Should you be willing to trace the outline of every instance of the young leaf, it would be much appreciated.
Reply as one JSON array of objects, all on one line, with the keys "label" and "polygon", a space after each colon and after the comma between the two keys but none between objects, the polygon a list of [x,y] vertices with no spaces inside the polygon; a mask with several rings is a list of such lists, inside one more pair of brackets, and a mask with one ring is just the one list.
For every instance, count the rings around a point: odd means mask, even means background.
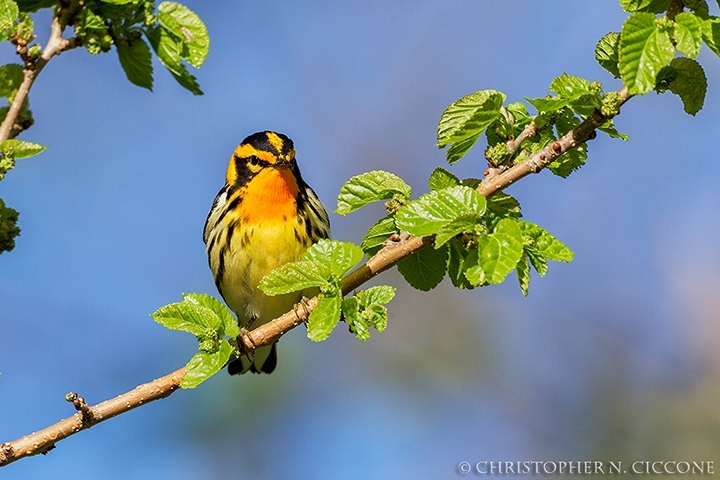
[{"label": "young leaf", "polygon": [[534,242],[534,246],[543,257],[549,260],[565,262],[569,262],[574,258],[574,253],[566,246],[555,237],[538,225],[520,220],[519,225],[523,234],[531,238]]},{"label": "young leaf", "polygon": [[17,91],[24,78],[23,66],[16,64],[8,64],[6,65],[0,66],[0,96],[10,99],[14,98]]},{"label": "young leaf", "polygon": [[501,283],[505,278],[517,265],[521,258],[523,251],[523,245],[522,232],[517,220],[511,219],[502,219],[498,224],[494,232],[488,238],[487,244],[483,247],[478,259],[485,274],[485,281],[492,284]]},{"label": "young leaf", "polygon": [[209,309],[220,319],[220,334],[232,337],[237,337],[240,333],[237,321],[231,311],[219,300],[207,294],[189,293],[183,293],[183,299],[187,302],[195,303]]},{"label": "young leaf", "polygon": [[359,311],[359,305],[357,299],[354,297],[349,297],[342,300],[341,308],[343,316],[348,325],[350,332],[362,341],[367,341],[370,337],[370,333],[367,325],[360,316]]},{"label": "young leaf", "polygon": [[210,353],[200,352],[195,354],[186,366],[186,371],[180,383],[180,387],[184,389],[194,388],[221,370],[228,361],[232,353],[232,346],[225,340],[221,342],[218,352]]},{"label": "young leaf", "polygon": [[620,6],[626,11],[630,13],[639,12],[648,12],[656,14],[665,12],[669,6],[670,0],[620,0]]},{"label": "young leaf", "polygon": [[417,289],[424,291],[428,291],[436,287],[444,277],[447,265],[448,248],[444,246],[438,249],[428,248],[423,248],[411,255],[398,262],[397,266],[399,271],[410,285]]},{"label": "young leaf", "polygon": [[528,295],[530,279],[530,267],[527,255],[523,253],[520,258],[516,266],[516,272],[519,284],[522,292],[524,296]]},{"label": "young leaf", "polygon": [[422,195],[416,200],[400,208],[396,215],[396,222],[399,228],[413,235],[422,236],[437,233],[443,227],[459,217],[468,213],[482,215],[486,207],[486,198],[476,191],[463,185],[435,191]]},{"label": "young leaf", "polygon": [[667,88],[681,98],[686,113],[694,115],[703,107],[705,96],[707,89],[707,80],[704,71],[698,62],[692,59],[680,57],[673,59],[670,63],[670,67],[674,69],[677,75],[669,84]]},{"label": "young leaf", "polygon": [[0,143],[0,151],[4,156],[16,159],[28,158],[38,154],[49,147],[34,143],[15,139],[9,139]]},{"label": "young leaf", "polygon": [[203,63],[209,51],[209,35],[206,27],[200,18],[195,13],[185,6],[174,2],[164,1],[158,7],[158,22],[170,32],[180,39],[183,45],[180,57],[198,69]]},{"label": "young leaf", "polygon": [[542,277],[547,273],[548,267],[547,260],[543,257],[535,246],[527,246],[527,244],[524,248],[526,254],[532,266],[538,273]]},{"label": "young leaf", "polygon": [[720,56],[720,18],[715,17],[704,20],[702,27],[702,35],[704,40],[707,45],[716,55]]},{"label": "young leaf", "polygon": [[160,308],[150,315],[154,320],[169,329],[189,332],[199,338],[207,334],[208,330],[218,330],[222,324],[220,317],[209,308],[194,302],[188,301],[183,301],[170,304]]},{"label": "young leaf", "polygon": [[616,78],[620,78],[620,73],[618,67],[618,50],[620,34],[619,32],[610,32],[601,38],[596,47],[595,52],[595,56],[597,63]]},{"label": "young leaf", "polygon": [[675,19],[675,25],[674,34],[676,43],[676,47],[678,51],[689,57],[695,58],[698,54],[701,46],[702,38],[702,31],[703,21],[697,16],[691,13],[683,12],[677,15]]},{"label": "young leaf", "polygon": [[368,325],[372,325],[379,332],[383,331],[387,325],[387,310],[383,305],[394,298],[395,288],[385,285],[381,285],[372,287],[364,291],[358,291],[351,297],[344,299],[342,303],[342,311],[347,322],[351,332],[358,338],[363,341],[369,340],[370,335]]},{"label": "young leaf", "polygon": [[492,90],[484,90],[468,95],[453,103],[442,113],[439,123],[437,135],[439,149],[451,144],[451,148],[447,153],[448,161],[452,164],[464,155],[476,141],[480,134],[500,116],[500,109],[506,97],[502,93]]},{"label": "young leaf", "polygon": [[317,306],[311,313],[308,319],[308,338],[317,342],[327,339],[339,321],[340,317],[342,298],[338,295],[328,296],[322,295],[319,299]]},{"label": "young leaf", "polygon": [[257,287],[267,295],[273,296],[302,290],[312,287],[326,286],[331,271],[325,266],[312,261],[302,260],[296,262],[288,263],[276,268],[263,277],[263,278]]},{"label": "young leaf", "polygon": [[392,173],[381,171],[371,171],[350,178],[341,188],[338,198],[338,205],[335,211],[341,215],[346,215],[372,202],[389,199],[395,195],[399,195],[403,198],[409,198],[411,193],[411,187],[400,178]]},{"label": "young leaf", "polygon": [[435,241],[435,248],[439,248],[451,239],[462,233],[474,231],[476,226],[480,223],[481,217],[477,213],[471,212],[459,216],[450,222],[441,227],[436,234]]},{"label": "young leaf", "polygon": [[455,164],[458,161],[465,155],[476,142],[479,137],[480,137],[481,133],[480,132],[476,134],[469,136],[464,139],[451,144],[446,153],[446,161],[451,165]]},{"label": "young leaf", "polygon": [[463,242],[457,239],[451,239],[448,243],[448,248],[449,252],[447,264],[447,273],[453,284],[456,288],[465,289],[471,289],[475,287],[467,280],[464,268],[469,251]]},{"label": "young leaf", "polygon": [[632,94],[645,94],[655,87],[657,73],[672,60],[675,49],[666,30],[657,28],[655,16],[651,13],[637,13],[627,19],[622,28],[619,50],[619,69],[622,79],[628,87],[628,91]]},{"label": "young leaf", "polygon": [[359,305],[366,308],[374,304],[385,304],[389,302],[394,298],[396,291],[394,287],[387,285],[377,285],[364,290],[357,291],[354,295],[358,300]]},{"label": "young leaf", "polygon": [[181,62],[182,43],[174,38],[164,27],[148,28],[145,32],[152,47],[161,63],[173,76],[181,85],[189,90],[196,95],[201,95],[203,94],[195,77],[189,73],[185,67]]},{"label": "young leaf", "polygon": [[431,190],[438,190],[459,185],[461,181],[456,176],[447,170],[441,167],[436,167],[431,174],[428,180],[428,185]]},{"label": "young leaf", "polygon": [[13,32],[15,26],[15,22],[19,15],[18,5],[12,0],[0,0],[0,41],[6,40]]},{"label": "young leaf", "polygon": [[393,234],[398,233],[398,230],[395,224],[394,216],[389,215],[383,218],[370,228],[364,238],[361,244],[361,247],[367,256],[370,257],[376,253],[388,239]]},{"label": "young leaf", "polygon": [[326,239],[322,239],[310,247],[302,257],[302,260],[309,261],[321,266],[340,277],[344,275],[362,260],[364,253],[360,247],[352,243]]},{"label": "young leaf", "polygon": [[138,38],[130,44],[126,42],[116,42],[116,46],[120,63],[129,81],[134,84],[152,91],[153,83],[153,75],[152,58],[150,50],[147,44],[142,38]]},{"label": "young leaf", "polygon": [[522,217],[520,204],[515,198],[501,191],[498,191],[487,198],[487,211],[497,217],[503,218],[508,217],[517,218]]}]

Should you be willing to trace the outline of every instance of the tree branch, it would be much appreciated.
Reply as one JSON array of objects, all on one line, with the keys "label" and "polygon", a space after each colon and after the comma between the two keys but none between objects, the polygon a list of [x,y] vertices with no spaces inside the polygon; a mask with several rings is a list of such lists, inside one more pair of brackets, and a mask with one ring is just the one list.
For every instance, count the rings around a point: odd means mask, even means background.
[{"label": "tree branch", "polygon": [[[57,442],[91,426],[155,400],[167,397],[177,390],[186,370],[182,368],[170,374],[135,388],[131,391],[91,407],[81,402],[78,413],[44,429],[11,442],[0,444],[0,467],[24,457],[50,451]],[[555,142],[501,173],[486,177],[476,189],[482,194],[488,196],[503,189],[531,173],[538,173],[563,153],[594,137],[596,129],[610,118],[597,111],[577,127]],[[343,295],[347,294],[383,271],[393,266],[399,261],[433,242],[433,236],[420,237],[406,236],[398,241],[390,242],[364,264],[347,275],[343,280]],[[317,306],[318,296],[296,305],[294,309],[278,318],[247,332],[242,333],[238,340],[248,350],[271,344],[287,332],[306,321],[311,311]],[[619,92],[619,107],[631,98],[624,86]],[[529,129],[525,135],[533,133]]]},{"label": "tree branch", "polygon": [[80,0],[73,0],[68,3],[61,2],[58,11],[58,15],[54,18],[50,28],[51,32],[47,44],[39,57],[31,59],[27,52],[27,45],[16,43],[17,50],[25,63],[23,72],[24,77],[4,120],[0,126],[0,143],[18,134],[22,129],[14,128],[33,84],[38,75],[50,60],[64,51],[79,46],[79,42],[76,38],[69,40],[63,38],[62,34],[79,7]]}]

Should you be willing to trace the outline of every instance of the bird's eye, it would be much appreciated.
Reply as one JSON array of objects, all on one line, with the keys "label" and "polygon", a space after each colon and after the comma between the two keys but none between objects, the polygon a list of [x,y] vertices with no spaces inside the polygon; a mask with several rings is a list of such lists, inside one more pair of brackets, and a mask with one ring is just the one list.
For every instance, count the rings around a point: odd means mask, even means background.
[{"label": "bird's eye", "polygon": [[259,158],[258,157],[253,155],[249,159],[249,163],[253,166],[258,166],[260,162]]}]

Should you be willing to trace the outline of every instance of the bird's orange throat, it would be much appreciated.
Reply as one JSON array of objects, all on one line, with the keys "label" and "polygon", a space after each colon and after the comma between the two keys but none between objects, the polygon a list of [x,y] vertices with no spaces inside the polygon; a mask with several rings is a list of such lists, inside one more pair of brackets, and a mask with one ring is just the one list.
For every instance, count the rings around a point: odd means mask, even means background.
[{"label": "bird's orange throat", "polygon": [[296,199],[299,190],[297,181],[289,168],[265,168],[256,175],[244,188],[243,199],[240,205],[241,217],[245,222],[254,224],[265,223],[278,223],[296,218]]}]

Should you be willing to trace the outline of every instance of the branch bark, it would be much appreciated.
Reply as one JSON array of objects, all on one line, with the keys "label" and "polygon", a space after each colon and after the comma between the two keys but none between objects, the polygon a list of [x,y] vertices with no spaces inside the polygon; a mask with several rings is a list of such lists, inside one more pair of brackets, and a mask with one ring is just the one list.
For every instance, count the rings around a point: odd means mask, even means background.
[{"label": "branch bark", "polygon": [[[186,369],[182,368],[170,374],[135,388],[131,391],[91,407],[84,406],[78,413],[44,429],[11,442],[0,444],[0,467],[24,457],[50,451],[57,442],[96,424],[155,400],[167,397],[177,390]],[[563,153],[594,137],[596,129],[610,118],[597,111],[577,127],[555,142],[519,163],[496,175],[486,177],[478,187],[479,193],[488,196],[505,188],[531,173],[538,173]],[[374,256],[343,279],[343,294],[346,295],[378,274],[394,265],[399,261],[433,242],[433,236],[419,237],[408,236],[385,246]],[[274,342],[287,332],[306,321],[310,313],[317,305],[318,296],[297,305],[293,310],[270,322],[242,334],[238,339],[248,351]],[[621,107],[630,97],[624,86],[618,92]]]}]

